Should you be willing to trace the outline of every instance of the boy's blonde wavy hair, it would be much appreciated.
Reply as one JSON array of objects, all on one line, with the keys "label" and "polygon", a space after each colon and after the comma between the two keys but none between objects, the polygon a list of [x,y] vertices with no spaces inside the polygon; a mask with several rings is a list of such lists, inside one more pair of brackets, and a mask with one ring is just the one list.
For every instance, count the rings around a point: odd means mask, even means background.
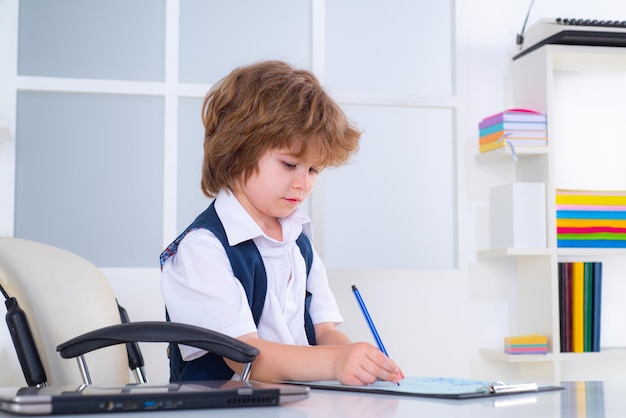
[{"label": "boy's blonde wavy hair", "polygon": [[205,130],[204,155],[201,186],[204,194],[211,198],[216,196],[220,189],[235,186],[238,181],[246,181],[258,167],[257,162],[266,151],[273,149],[286,150],[299,158],[311,159],[318,170],[327,167],[335,167],[344,164],[357,149],[361,132],[349,122],[341,109],[326,93],[315,76],[309,71],[296,69],[282,61],[265,61],[236,69],[211,88],[205,97],[202,109]]}]

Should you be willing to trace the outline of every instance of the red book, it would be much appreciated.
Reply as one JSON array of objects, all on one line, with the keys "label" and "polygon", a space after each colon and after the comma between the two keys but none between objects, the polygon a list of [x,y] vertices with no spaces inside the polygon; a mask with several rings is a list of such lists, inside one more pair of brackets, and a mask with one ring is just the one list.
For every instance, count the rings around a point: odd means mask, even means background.
[{"label": "red book", "polygon": [[559,290],[560,320],[560,324],[561,352],[573,352],[572,341],[572,273],[572,264],[570,263],[563,262],[559,264]]}]

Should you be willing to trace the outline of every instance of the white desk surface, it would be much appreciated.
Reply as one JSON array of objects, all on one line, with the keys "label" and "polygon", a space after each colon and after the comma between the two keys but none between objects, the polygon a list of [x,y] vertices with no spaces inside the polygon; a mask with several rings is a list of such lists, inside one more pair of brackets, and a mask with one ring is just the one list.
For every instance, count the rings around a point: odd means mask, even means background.
[{"label": "white desk surface", "polygon": [[[303,401],[286,405],[273,407],[249,407],[225,409],[188,410],[115,413],[111,416],[122,418],[146,416],[150,414],[155,417],[207,417],[301,418],[314,417],[381,418],[452,417],[565,418],[581,416],[592,418],[622,418],[626,409],[626,381],[622,382],[611,382],[563,383],[565,390],[532,394],[516,395],[466,400],[442,400],[392,395],[368,394],[323,390],[312,390],[309,398]],[[108,414],[104,414],[79,415],[101,417]],[[5,418],[13,415],[0,413],[0,417]]]}]

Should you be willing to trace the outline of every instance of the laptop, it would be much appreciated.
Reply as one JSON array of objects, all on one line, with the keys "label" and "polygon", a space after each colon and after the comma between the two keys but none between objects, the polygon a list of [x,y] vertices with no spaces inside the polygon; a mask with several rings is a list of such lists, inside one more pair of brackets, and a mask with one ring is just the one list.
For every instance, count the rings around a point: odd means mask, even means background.
[{"label": "laptop", "polygon": [[0,388],[0,411],[21,415],[41,415],[133,411],[219,408],[256,406],[275,406],[307,399],[310,388],[292,385],[236,381],[228,381],[209,381],[159,385],[149,384],[132,384],[120,386],[100,386],[96,385],[32,387],[14,388]]}]

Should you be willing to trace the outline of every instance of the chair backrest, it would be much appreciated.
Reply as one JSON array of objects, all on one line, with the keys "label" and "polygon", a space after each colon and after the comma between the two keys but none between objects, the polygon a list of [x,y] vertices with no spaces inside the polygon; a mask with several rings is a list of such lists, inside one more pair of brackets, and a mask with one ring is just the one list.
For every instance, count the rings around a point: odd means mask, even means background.
[{"label": "chair backrest", "polygon": [[[20,306],[26,313],[38,351],[45,369],[49,384],[78,385],[83,383],[79,368],[75,359],[62,359],[56,349],[57,345],[81,334],[98,328],[121,323],[119,313],[114,295],[107,279],[98,268],[83,258],[73,253],[47,244],[16,238],[0,237],[0,283],[9,295],[16,298]],[[125,384],[129,382],[128,360],[124,345],[117,345],[88,353],[85,357],[93,383],[102,384]]]}]

